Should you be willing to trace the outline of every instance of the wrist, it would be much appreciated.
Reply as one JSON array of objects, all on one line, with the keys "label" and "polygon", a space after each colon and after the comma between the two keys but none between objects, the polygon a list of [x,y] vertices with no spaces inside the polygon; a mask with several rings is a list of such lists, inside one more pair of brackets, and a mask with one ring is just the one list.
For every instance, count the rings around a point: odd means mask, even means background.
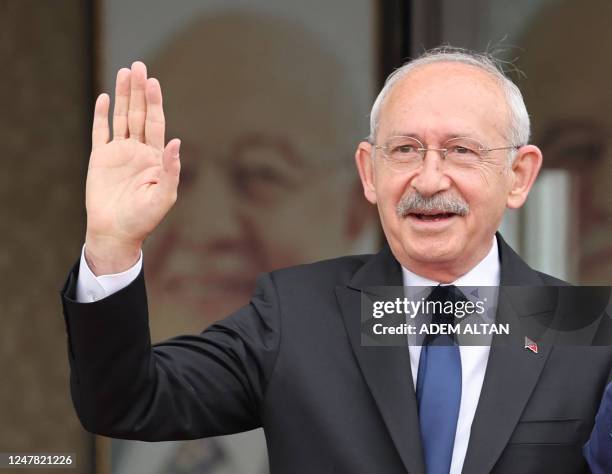
[{"label": "wrist", "polygon": [[93,236],[87,233],[85,241],[85,249],[84,253],[86,262],[94,275],[98,276],[119,273],[123,272],[134,266],[138,262],[141,252],[142,242],[136,241],[131,242],[105,236]]}]

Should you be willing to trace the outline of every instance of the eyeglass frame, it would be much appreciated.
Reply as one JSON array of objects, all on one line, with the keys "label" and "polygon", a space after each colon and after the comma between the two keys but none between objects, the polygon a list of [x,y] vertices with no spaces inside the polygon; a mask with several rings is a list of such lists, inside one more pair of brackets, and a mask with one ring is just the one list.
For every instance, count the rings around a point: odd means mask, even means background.
[{"label": "eyeglass frame", "polygon": [[[418,143],[421,146],[416,150],[420,156],[421,162],[423,162],[428,151],[435,151],[439,152],[444,160],[446,160],[449,149],[447,148],[436,148],[428,147],[416,138],[411,136],[396,135],[388,138],[398,138],[411,139]],[[504,150],[512,150],[510,149],[519,150],[523,145],[513,145],[501,147],[485,148],[483,144],[477,140],[473,138],[465,136],[460,137],[454,137],[445,141],[443,145],[453,140],[458,140],[465,139],[473,141],[481,146],[477,151],[482,155],[481,158],[493,151]],[[387,152],[389,145],[376,145],[375,143],[369,142],[375,149],[383,151],[385,158],[389,158]]]}]

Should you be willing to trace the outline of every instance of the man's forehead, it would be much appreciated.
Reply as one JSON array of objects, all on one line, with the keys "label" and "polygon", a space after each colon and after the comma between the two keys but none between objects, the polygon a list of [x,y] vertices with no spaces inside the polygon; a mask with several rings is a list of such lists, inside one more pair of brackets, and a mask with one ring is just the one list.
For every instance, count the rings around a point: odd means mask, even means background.
[{"label": "man's forehead", "polygon": [[474,99],[474,95],[482,96],[484,100],[504,101],[504,96],[502,88],[498,80],[482,68],[472,65],[456,61],[444,61],[431,63],[419,66],[409,72],[397,82],[391,90],[388,96],[397,99],[401,96],[405,98],[418,97],[426,93],[439,94],[444,93],[449,97]]},{"label": "man's forehead", "polygon": [[[508,116],[508,104],[503,90],[497,78],[479,67],[459,62],[437,62],[420,66],[409,72],[393,86],[383,104],[381,111],[381,122],[407,122],[410,128],[417,124],[426,129],[432,129],[430,121],[440,124],[445,123],[454,130],[442,130],[441,133],[459,133],[461,129],[473,129],[493,127],[503,134],[507,130]],[[395,123],[389,123],[395,131],[406,128]]]}]

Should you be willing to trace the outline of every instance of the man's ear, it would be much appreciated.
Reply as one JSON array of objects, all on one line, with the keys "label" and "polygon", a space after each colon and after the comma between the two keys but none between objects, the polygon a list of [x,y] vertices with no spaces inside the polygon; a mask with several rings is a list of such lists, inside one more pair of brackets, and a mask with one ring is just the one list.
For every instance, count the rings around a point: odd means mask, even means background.
[{"label": "man's ear", "polygon": [[373,145],[365,141],[361,141],[358,146],[355,155],[356,164],[364,191],[364,195],[369,202],[376,205],[377,200],[374,173],[375,173],[372,153],[374,152]]},{"label": "man's ear", "polygon": [[350,199],[350,204],[348,212],[348,217],[346,229],[346,233],[349,238],[355,240],[365,233],[370,228],[378,223],[377,216],[377,208],[371,205],[367,200],[362,198],[362,187],[359,181],[353,176],[353,183],[351,184]]},{"label": "man's ear", "polygon": [[507,207],[514,209],[520,208],[524,204],[542,165],[542,154],[539,148],[533,145],[527,145],[519,148],[517,156],[515,158],[510,171],[512,180],[507,200]]}]

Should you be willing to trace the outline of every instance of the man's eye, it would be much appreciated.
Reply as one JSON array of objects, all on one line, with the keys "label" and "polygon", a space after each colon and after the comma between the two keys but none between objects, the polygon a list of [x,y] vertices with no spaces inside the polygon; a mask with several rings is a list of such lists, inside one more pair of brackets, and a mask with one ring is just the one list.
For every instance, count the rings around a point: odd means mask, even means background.
[{"label": "man's eye", "polygon": [[449,154],[450,153],[455,154],[474,154],[477,152],[476,151],[467,147],[463,146],[453,146],[448,149]]},{"label": "man's eye", "polygon": [[394,151],[395,151],[402,154],[410,154],[415,153],[417,152],[417,148],[413,145],[401,145],[396,147]]},{"label": "man's eye", "polygon": [[253,202],[270,203],[282,198],[286,193],[295,188],[297,184],[293,178],[293,176],[281,167],[262,163],[237,163],[231,170],[232,180],[236,190],[241,196],[247,198]]}]

